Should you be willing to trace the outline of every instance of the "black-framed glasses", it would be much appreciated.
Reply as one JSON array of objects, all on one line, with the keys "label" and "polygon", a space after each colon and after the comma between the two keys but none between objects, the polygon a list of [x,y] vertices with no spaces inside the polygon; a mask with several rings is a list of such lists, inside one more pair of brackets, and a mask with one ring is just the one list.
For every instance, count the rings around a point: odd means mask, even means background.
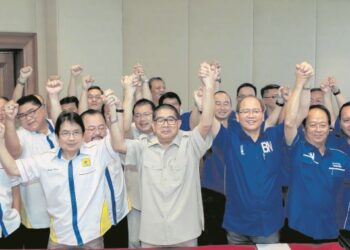
[{"label": "black-framed glasses", "polygon": [[30,110],[24,113],[21,113],[17,114],[16,118],[17,116],[17,120],[18,119],[22,121],[28,117],[30,118],[34,118],[32,117],[34,116],[36,111],[40,109],[43,105],[39,105],[37,108]]},{"label": "black-framed glasses", "polygon": [[175,125],[175,124],[178,119],[172,116],[166,118],[162,117],[157,118],[154,120],[157,124],[158,125],[164,125],[166,121],[168,125]]}]

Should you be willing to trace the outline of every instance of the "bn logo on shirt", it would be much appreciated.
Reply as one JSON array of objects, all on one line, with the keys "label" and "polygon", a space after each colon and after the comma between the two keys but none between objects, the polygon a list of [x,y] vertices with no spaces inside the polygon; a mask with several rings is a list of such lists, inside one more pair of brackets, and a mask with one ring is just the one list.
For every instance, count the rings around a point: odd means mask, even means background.
[{"label": "bn logo on shirt", "polygon": [[263,141],[265,142],[261,142],[261,144],[262,150],[264,154],[268,153],[273,152],[273,149],[271,141]]}]

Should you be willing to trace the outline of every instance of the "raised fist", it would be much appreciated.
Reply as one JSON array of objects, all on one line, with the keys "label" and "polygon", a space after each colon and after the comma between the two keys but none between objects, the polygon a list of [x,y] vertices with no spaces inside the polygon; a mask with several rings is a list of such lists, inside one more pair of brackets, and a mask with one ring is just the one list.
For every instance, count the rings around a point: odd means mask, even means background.
[{"label": "raised fist", "polygon": [[297,64],[296,67],[296,77],[297,81],[305,85],[313,75],[314,73],[313,67],[308,63],[306,62],[302,62],[301,64]]},{"label": "raised fist", "polygon": [[24,84],[25,83],[26,83],[28,79],[31,75],[33,71],[32,67],[28,66],[26,67],[22,67],[20,70],[19,82]]},{"label": "raised fist", "polygon": [[83,69],[82,65],[78,64],[74,65],[72,65],[70,69],[71,73],[72,76],[76,77],[80,75],[82,73]]},{"label": "raised fist", "polygon": [[6,119],[13,120],[11,121],[15,120],[16,117],[18,112],[18,104],[12,100],[11,100],[5,104],[5,111]]},{"label": "raised fist", "polygon": [[203,62],[200,66],[199,73],[198,75],[202,82],[206,87],[214,87],[214,85],[217,79],[217,72],[216,67],[205,62]]},{"label": "raised fist", "polygon": [[83,77],[83,88],[86,90],[91,87],[94,82],[95,82],[94,78],[90,75],[87,75]]},{"label": "raised fist", "polygon": [[48,80],[46,84],[46,89],[48,94],[51,95],[57,94],[57,95],[62,91],[64,83],[60,80]]}]

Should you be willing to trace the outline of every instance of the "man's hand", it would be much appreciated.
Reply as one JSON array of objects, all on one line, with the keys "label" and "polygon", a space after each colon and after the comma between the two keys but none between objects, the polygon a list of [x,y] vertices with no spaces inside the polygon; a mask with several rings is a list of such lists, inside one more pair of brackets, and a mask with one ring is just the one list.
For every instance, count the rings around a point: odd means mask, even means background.
[{"label": "man's hand", "polygon": [[312,67],[309,63],[305,62],[300,63],[302,64],[297,64],[296,67],[296,83],[298,84],[302,84],[303,86],[307,84],[311,77],[313,76],[314,72],[313,68]]},{"label": "man's hand", "polygon": [[63,87],[63,85],[64,85],[62,81],[58,80],[48,80],[46,84],[46,89],[48,94],[51,95],[57,95],[62,91]]},{"label": "man's hand", "polygon": [[84,89],[87,90],[90,88],[95,81],[93,77],[91,75],[87,75],[83,77],[83,84],[82,84]]},{"label": "man's hand", "polygon": [[75,64],[77,65],[72,65],[70,69],[71,74],[73,77],[77,77],[78,76],[82,73],[83,69],[83,66],[79,64]]},{"label": "man's hand", "polygon": [[284,102],[287,102],[290,96],[290,91],[288,87],[289,86],[282,86],[279,88],[279,92],[278,94],[280,98],[281,96],[284,100]]},{"label": "man's hand", "polygon": [[138,64],[134,65],[133,70],[133,74],[135,74],[141,83],[146,82],[144,81],[148,81],[148,79],[146,75],[145,76],[145,72],[143,66],[141,64],[137,63]]},{"label": "man's hand", "polygon": [[203,95],[203,86],[201,86],[196,90],[194,91],[193,96],[194,97],[195,105],[196,106],[198,111],[200,112],[202,111]]},{"label": "man's hand", "polygon": [[32,67],[28,66],[26,67],[24,67],[20,69],[20,75],[18,79],[18,80],[21,84],[25,84],[26,83],[28,79],[31,75],[33,71]]},{"label": "man's hand", "polygon": [[19,105],[15,102],[12,100],[11,100],[5,104],[5,111],[6,119],[9,120],[14,121],[18,113],[18,107]]},{"label": "man's hand", "polygon": [[205,62],[203,62],[200,66],[199,73],[199,77],[204,85],[207,87],[214,87],[215,83],[217,79],[217,71],[216,67]]}]

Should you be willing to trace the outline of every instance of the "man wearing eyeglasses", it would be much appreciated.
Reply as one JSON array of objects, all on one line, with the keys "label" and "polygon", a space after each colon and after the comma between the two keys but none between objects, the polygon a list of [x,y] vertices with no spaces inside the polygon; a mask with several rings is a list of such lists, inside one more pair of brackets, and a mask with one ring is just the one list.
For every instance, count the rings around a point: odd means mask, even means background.
[{"label": "man wearing eyeglasses", "polygon": [[155,137],[151,138],[143,136],[136,140],[125,140],[120,138],[118,151],[126,153],[124,163],[140,166],[141,215],[140,238],[143,247],[168,246],[183,247],[196,246],[198,237],[204,227],[203,212],[200,190],[200,181],[198,168],[200,159],[211,145],[213,137],[210,131],[214,115],[214,95],[216,78],[215,71],[206,63],[202,63],[200,71],[202,82],[205,87],[202,114],[200,122],[194,130],[189,132],[183,132],[179,130],[181,123],[180,116],[176,108],[171,105],[165,104],[159,106],[154,110],[152,127]]},{"label": "man wearing eyeglasses", "polygon": [[[15,159],[20,159],[44,153],[57,146],[56,138],[54,132],[54,127],[51,120],[46,119],[46,111],[44,105],[35,95],[28,95],[20,98],[17,102],[9,101],[5,106],[6,119],[5,123],[6,131],[5,135],[6,145],[9,151]],[[45,200],[42,188],[38,181],[20,185],[21,197],[21,204],[22,234],[23,244],[25,248],[46,248],[49,236],[49,227],[50,223]],[[20,124],[20,128],[16,131],[16,118]]]}]

